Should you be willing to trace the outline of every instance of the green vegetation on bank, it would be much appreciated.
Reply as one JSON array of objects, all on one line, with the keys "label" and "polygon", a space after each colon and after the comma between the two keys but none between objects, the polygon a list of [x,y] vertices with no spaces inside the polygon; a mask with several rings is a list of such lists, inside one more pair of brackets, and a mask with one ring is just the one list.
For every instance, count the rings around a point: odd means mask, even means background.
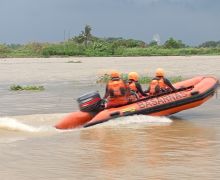
[{"label": "green vegetation on bank", "polygon": [[[97,78],[96,83],[107,83],[110,78],[109,74],[106,73],[106,74],[101,75]],[[149,84],[151,81],[153,77],[146,76],[142,75],[140,75],[139,80],[140,83],[143,84]],[[174,83],[178,82],[183,81],[184,78],[181,76],[174,76],[167,78],[173,83]],[[128,79],[128,74],[122,74],[121,77],[123,80],[127,81]]]},{"label": "green vegetation on bank", "polygon": [[42,86],[28,85],[30,86],[13,85],[11,85],[10,88],[11,91],[24,91],[22,90],[29,91],[43,91],[44,89],[44,87]]},{"label": "green vegetation on bank", "polygon": [[143,41],[131,39],[115,38],[102,38],[96,37],[91,34],[92,29],[90,26],[86,25],[84,30],[79,35],[69,39],[66,41],[58,43],[40,43],[36,42],[30,43],[24,45],[16,44],[0,44],[0,58],[9,57],[46,57],[59,56],[63,57],[68,56],[177,56],[200,55],[220,55],[220,41],[208,41],[196,47],[191,47],[185,44],[180,40],[176,40],[173,38],[169,38],[164,44],[160,45],[155,40],[147,44]]}]

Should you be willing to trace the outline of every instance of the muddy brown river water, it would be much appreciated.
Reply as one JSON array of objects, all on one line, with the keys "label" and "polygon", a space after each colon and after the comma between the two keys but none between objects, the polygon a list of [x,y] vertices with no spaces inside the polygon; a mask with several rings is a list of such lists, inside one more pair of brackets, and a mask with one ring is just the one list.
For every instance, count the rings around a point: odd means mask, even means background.
[{"label": "muddy brown river water", "polygon": [[[98,90],[102,94],[105,87],[95,83],[98,76],[111,69],[117,69],[125,73],[136,71],[141,74],[153,75],[155,69],[160,66],[165,69],[168,77],[180,75],[185,78],[190,78],[197,75],[214,75],[220,79],[220,56],[194,56],[192,57],[162,57],[88,58],[54,58],[42,59],[38,58],[28,59],[0,59],[0,175],[0,179],[9,180],[51,179],[55,180],[84,179],[157,179],[165,180],[176,179],[205,179],[209,180],[220,179],[220,95],[219,91],[207,102],[199,107],[178,113],[168,117],[152,117],[139,115],[121,118],[117,122],[113,120],[90,128],[64,131],[56,130],[53,126],[57,121],[68,113],[77,110],[76,98],[85,93],[92,90]],[[46,90],[39,92],[31,92],[23,91],[15,92],[8,90],[12,84],[29,85],[43,85]],[[70,63],[79,61],[82,63]],[[145,85],[141,86],[146,89]]]}]

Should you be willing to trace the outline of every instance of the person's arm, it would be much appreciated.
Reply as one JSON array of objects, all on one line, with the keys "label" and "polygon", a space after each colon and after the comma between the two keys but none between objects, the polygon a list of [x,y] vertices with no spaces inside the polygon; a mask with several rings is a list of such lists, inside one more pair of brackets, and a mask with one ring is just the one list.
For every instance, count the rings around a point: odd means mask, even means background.
[{"label": "person's arm", "polygon": [[130,96],[131,90],[130,92],[129,81],[127,81],[123,80],[125,87],[126,91],[126,95],[129,96]]},{"label": "person's arm", "polygon": [[172,84],[167,78],[164,78],[164,83],[173,90],[177,90],[176,89]]},{"label": "person's arm", "polygon": [[144,90],[143,92],[141,85],[139,84],[141,83],[135,82],[136,87],[138,91],[138,93],[139,91],[142,96],[147,96],[145,92],[144,94]]}]

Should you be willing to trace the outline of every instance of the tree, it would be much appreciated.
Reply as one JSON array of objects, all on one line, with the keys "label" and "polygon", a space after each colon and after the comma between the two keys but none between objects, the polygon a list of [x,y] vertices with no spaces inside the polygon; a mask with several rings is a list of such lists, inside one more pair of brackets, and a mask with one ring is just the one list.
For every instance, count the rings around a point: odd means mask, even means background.
[{"label": "tree", "polygon": [[154,40],[152,41],[147,45],[151,47],[154,46],[158,46],[158,42]]},{"label": "tree", "polygon": [[89,42],[90,40],[91,42],[92,36],[91,32],[92,28],[88,25],[86,25],[83,32],[82,30],[80,35],[73,38],[74,42],[75,40],[76,42],[82,44],[80,43],[84,43],[85,47],[86,45],[86,48]]},{"label": "tree", "polygon": [[200,47],[211,48],[220,47],[220,41],[207,41],[205,42],[198,46]]},{"label": "tree", "polygon": [[84,41],[86,47],[89,41],[92,37],[91,30],[93,29],[88,25],[86,25],[83,33],[83,30],[82,33],[85,38],[84,39]]},{"label": "tree", "polygon": [[182,42],[181,40],[175,40],[175,39],[171,37],[172,38],[170,38],[164,43],[164,47],[167,48],[183,48],[187,46],[183,43]]}]

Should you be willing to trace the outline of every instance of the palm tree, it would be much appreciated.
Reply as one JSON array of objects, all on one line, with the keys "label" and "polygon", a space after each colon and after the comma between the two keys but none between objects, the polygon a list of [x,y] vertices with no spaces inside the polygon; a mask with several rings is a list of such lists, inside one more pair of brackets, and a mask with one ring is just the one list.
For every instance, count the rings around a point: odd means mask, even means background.
[{"label": "palm tree", "polygon": [[73,38],[72,39],[78,43],[82,44],[83,42],[85,46],[86,46],[86,48],[89,42],[90,41],[91,41],[93,36],[92,36],[91,32],[92,28],[88,25],[86,25],[83,32],[82,30],[80,34],[78,34],[80,35]]},{"label": "palm tree", "polygon": [[92,28],[88,25],[86,25],[84,29],[84,33],[82,30],[82,34],[84,37],[84,41],[86,47],[89,41],[90,39],[91,41],[92,36],[91,32]]}]

